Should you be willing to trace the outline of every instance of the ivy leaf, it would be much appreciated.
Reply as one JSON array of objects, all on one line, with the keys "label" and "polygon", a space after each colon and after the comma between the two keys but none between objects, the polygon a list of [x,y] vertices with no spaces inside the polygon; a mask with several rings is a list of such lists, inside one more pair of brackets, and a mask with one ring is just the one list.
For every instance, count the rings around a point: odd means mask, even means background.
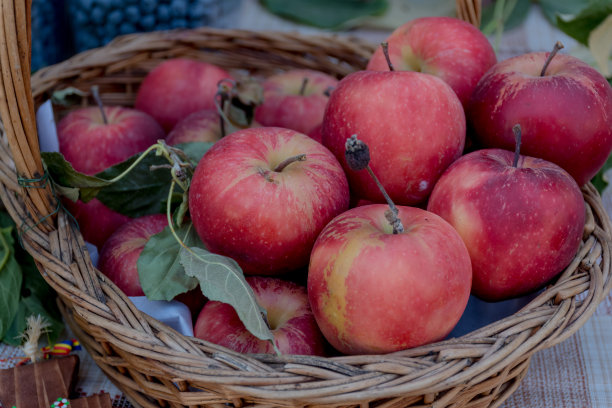
[{"label": "ivy leaf", "polygon": [[606,19],[612,12],[612,0],[591,0],[586,8],[584,8],[576,15],[572,18],[566,20],[557,14],[556,20],[556,24],[558,28],[581,43],[588,46],[588,41],[590,33]]},{"label": "ivy leaf", "polygon": [[[165,204],[167,199],[172,178],[169,167],[152,170],[150,166],[169,166],[167,159],[150,153],[124,177],[100,190],[97,196],[99,200],[110,208],[122,214],[135,218],[150,214],[165,212]],[[213,143],[193,142],[175,146],[183,151],[196,164]],[[95,176],[107,180],[112,179],[124,172],[140,157],[141,152],[123,162],[106,169]]]},{"label": "ivy leaf", "polygon": [[374,15],[382,15],[386,10],[389,3],[385,0],[312,0],[308,1],[298,0],[260,0],[263,5],[271,12],[285,18],[301,23],[328,29],[336,29],[353,20]]},{"label": "ivy leaf", "polygon": [[[170,164],[164,157],[149,153],[124,177],[100,190],[96,198],[108,207],[122,214],[135,218],[150,214],[163,212],[162,203],[167,198],[172,178],[169,168],[160,168],[152,171],[150,166],[166,166]],[[139,153],[124,161],[96,174],[96,177],[106,180],[110,180],[118,176],[128,169],[142,154]]]},{"label": "ivy leaf", "polygon": [[103,179],[93,176],[86,175],[75,170],[69,162],[64,157],[61,153],[55,152],[41,152],[41,156],[46,168],[54,182],[61,187],[58,190],[60,193],[70,191],[69,198],[74,198],[74,188],[78,188],[78,195],[81,200],[85,202],[89,201],[94,198],[101,188],[111,184]]},{"label": "ivy leaf", "polygon": [[20,292],[22,283],[22,275],[21,270],[14,256],[14,250],[13,248],[14,242],[12,234],[13,227],[8,227],[0,228],[0,340],[4,339],[7,333],[10,324],[14,319],[18,309],[19,305]]},{"label": "ivy leaf", "polygon": [[[198,280],[194,277],[186,275],[185,270],[179,261],[179,257],[182,247],[173,235],[169,227],[165,227],[163,231],[152,236],[146,244],[138,259],[137,264],[141,286],[147,298],[154,300],[171,300],[176,296],[195,288],[198,284]],[[175,230],[177,234],[187,246],[204,247],[190,222]]]},{"label": "ivy leaf", "polygon": [[182,248],[180,254],[180,262],[184,266],[186,274],[198,279],[203,293],[209,299],[219,301],[230,304],[236,311],[241,321],[250,332],[259,339],[273,341],[273,335],[264,318],[266,311],[257,302],[253,290],[246,281],[239,265],[233,259],[212,253],[200,248],[193,247],[188,250]]},{"label": "ivy leaf", "polygon": [[554,25],[556,25],[558,15],[568,17],[575,16],[578,14],[594,0],[581,1],[571,0],[538,0],[537,2],[546,18]]},{"label": "ivy leaf", "polygon": [[[482,11],[481,30],[485,35],[489,35],[495,32],[501,26],[503,32],[517,27],[523,23],[528,15],[531,4],[531,0],[506,0],[503,4],[498,0],[497,2],[493,2],[484,7]],[[500,7],[500,4],[503,8],[502,10],[497,12],[500,17],[496,16],[496,7]]]}]

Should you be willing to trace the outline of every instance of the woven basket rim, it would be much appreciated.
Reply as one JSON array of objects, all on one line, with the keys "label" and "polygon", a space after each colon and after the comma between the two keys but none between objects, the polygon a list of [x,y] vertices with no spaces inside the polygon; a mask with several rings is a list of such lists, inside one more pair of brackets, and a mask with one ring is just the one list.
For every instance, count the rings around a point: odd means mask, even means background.
[{"label": "woven basket rim", "polygon": [[[63,211],[59,212],[53,226],[37,225],[22,233],[24,246],[35,258],[43,276],[60,295],[65,316],[102,369],[139,406],[155,406],[140,394],[145,393],[158,400],[185,404],[189,401],[199,404],[228,402],[240,407],[244,401],[281,406],[320,404],[327,406],[342,406],[384,399],[391,406],[405,406],[410,402],[446,404],[454,403],[498,405],[517,387],[534,352],[557,344],[573,334],[590,316],[612,287],[610,271],[612,225],[593,186],[589,184],[583,188],[587,209],[586,241],[576,258],[555,283],[515,314],[461,337],[387,355],[323,357],[243,355],[198,339],[183,336],[152,318],[141,314],[119,290],[91,265],[82,238]],[[119,63],[128,59],[137,66],[145,48],[148,56],[155,54],[158,47],[181,47],[206,41],[227,41],[229,48],[241,34],[268,44],[268,52],[276,47],[285,53],[291,44],[309,47],[361,48],[365,56],[373,47],[339,37],[313,37],[290,33],[254,33],[242,30],[203,29],[123,36],[102,48],[85,52],[59,64],[38,71],[32,78],[33,95],[39,100],[62,81],[94,80],[126,69]],[[0,162],[0,197],[14,220],[32,223],[33,205],[18,183],[13,161],[4,136],[0,147],[3,153]],[[212,392],[218,398],[189,396],[193,391],[192,387]],[[511,378],[507,385],[493,381],[494,376]],[[104,59],[105,54],[111,54],[112,58]]]}]

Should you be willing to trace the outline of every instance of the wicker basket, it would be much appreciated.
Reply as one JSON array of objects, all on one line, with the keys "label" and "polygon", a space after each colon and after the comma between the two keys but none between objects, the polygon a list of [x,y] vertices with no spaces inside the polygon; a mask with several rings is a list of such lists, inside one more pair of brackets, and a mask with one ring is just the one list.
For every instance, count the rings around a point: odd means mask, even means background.
[{"label": "wicker basket", "polygon": [[[133,35],[120,38],[103,48],[89,51],[29,76],[29,12],[23,1],[0,0],[0,32],[5,36],[0,44],[1,85],[0,108],[4,125],[0,161],[0,197],[15,221],[21,226],[23,244],[36,261],[42,275],[57,292],[64,316],[101,369],[137,406],[210,407],[282,407],[305,406],[332,407],[492,407],[500,405],[518,386],[534,353],[565,340],[583,325],[612,286],[610,235],[612,227],[596,191],[590,184],[582,189],[588,210],[583,243],[573,262],[552,285],[520,311],[511,316],[462,337],[388,355],[372,356],[357,355],[328,358],[295,356],[245,355],[181,334],[137,310],[127,297],[92,266],[81,235],[62,210],[57,211],[57,202],[47,184],[30,182],[43,177],[33,110],[55,90],[72,86],[87,91],[93,83],[99,85],[107,104],[132,104],[139,83],[148,71],[165,58],[181,56],[205,60],[230,69],[273,70],[291,67],[315,68],[341,76],[364,67],[374,47],[356,41],[332,37],[303,37],[295,34],[257,33],[206,29]],[[459,9],[477,17],[478,3],[461,3]]]}]

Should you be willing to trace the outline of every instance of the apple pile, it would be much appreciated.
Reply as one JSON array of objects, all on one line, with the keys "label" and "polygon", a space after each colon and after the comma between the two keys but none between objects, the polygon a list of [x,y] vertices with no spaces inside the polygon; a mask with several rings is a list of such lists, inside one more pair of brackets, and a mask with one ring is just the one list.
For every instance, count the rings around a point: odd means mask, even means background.
[{"label": "apple pile", "polygon": [[[586,210],[580,189],[600,169],[612,150],[612,89],[603,76],[578,59],[553,52],[522,55],[497,63],[493,48],[478,29],[454,18],[431,17],[413,20],[396,29],[372,56],[366,69],[339,79],[312,70],[287,70],[262,79],[262,95],[255,95],[249,123],[231,127],[219,104],[219,88],[239,85],[229,72],[208,63],[183,59],[168,60],[150,72],[139,88],[134,109],[111,107],[74,111],[58,124],[61,151],[78,171],[91,174],[120,161],[165,137],[168,144],[202,141],[215,142],[196,166],[188,193],[190,221],[208,251],[232,258],[240,266],[260,305],[264,307],[279,351],[294,354],[324,354],[329,343],[337,352],[352,354],[388,353],[443,339],[459,321],[471,293],[490,302],[524,295],[545,286],[568,265],[580,246]],[[86,239],[102,247],[100,269],[128,294],[139,294],[146,271],[136,271],[137,257],[148,238],[168,224],[165,214],[129,220],[96,202],[93,210],[71,206]],[[249,333],[230,306],[213,300],[203,304],[195,295],[196,336],[242,352],[272,353],[272,346]],[[466,133],[474,144],[466,155]]]}]

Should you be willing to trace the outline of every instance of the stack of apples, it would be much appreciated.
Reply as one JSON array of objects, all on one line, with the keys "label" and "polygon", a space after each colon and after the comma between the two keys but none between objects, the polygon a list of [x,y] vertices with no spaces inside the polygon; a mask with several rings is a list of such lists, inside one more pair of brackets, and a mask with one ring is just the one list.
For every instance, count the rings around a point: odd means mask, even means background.
[{"label": "stack of apples", "polygon": [[[105,167],[124,159],[169,132],[168,141],[216,141],[197,166],[189,192],[189,215],[206,249],[232,258],[240,265],[260,304],[266,308],[277,346],[286,354],[323,354],[327,348],[324,339],[340,353],[387,353],[443,339],[459,321],[471,293],[492,302],[523,295],[545,286],[571,262],[581,243],[586,210],[580,189],[602,167],[612,148],[612,88],[599,72],[572,56],[544,52],[521,55],[498,63],[487,38],[473,26],[453,18],[431,17],[415,19],[398,28],[373,55],[366,69],[338,79],[310,70],[290,70],[264,79],[263,103],[254,111],[257,125],[222,137],[214,102],[218,82],[232,77],[229,73],[208,63],[179,59],[162,62],[141,84],[134,109],[109,114],[107,125],[93,112],[81,127],[74,125],[79,112],[68,115],[59,126],[62,151],[79,171],[92,172],[75,164],[85,154]],[[242,352],[272,352],[271,345],[248,333],[230,306],[210,301],[196,312],[195,335]],[[134,286],[135,263],[109,262],[134,249],[137,256],[147,239],[161,228],[145,227],[155,216],[130,221],[138,238],[129,237],[127,225],[109,237],[91,238],[103,230],[81,227],[86,238],[102,245],[101,269],[117,282],[128,281]],[[135,123],[133,118],[145,116],[159,124],[155,130]],[[131,146],[111,159],[110,138],[115,146]],[[77,144],[75,132],[91,140]],[[353,150],[350,140],[359,141],[359,149]]]}]

